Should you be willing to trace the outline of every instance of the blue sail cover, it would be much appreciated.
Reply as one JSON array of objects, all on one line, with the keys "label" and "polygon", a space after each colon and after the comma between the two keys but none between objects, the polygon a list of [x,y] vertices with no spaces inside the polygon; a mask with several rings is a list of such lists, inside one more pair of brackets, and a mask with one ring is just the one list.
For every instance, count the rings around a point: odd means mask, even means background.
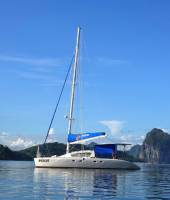
[{"label": "blue sail cover", "polygon": [[115,144],[105,144],[101,145],[95,145],[94,151],[95,153],[95,157],[102,158],[113,158],[113,155],[114,157],[117,153],[117,145]]},{"label": "blue sail cover", "polygon": [[94,132],[96,133],[91,133],[75,134],[69,134],[68,137],[68,142],[73,144],[76,143],[81,143],[81,141],[87,141],[93,139],[95,139],[106,136],[106,133],[102,132]]}]

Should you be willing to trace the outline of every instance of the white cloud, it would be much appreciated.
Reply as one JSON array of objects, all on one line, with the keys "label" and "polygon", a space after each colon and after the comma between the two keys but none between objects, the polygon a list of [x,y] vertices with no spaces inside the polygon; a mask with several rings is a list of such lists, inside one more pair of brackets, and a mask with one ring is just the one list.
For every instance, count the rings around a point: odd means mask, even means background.
[{"label": "white cloud", "polygon": [[170,131],[168,129],[162,128],[161,127],[162,131],[163,131],[167,133],[170,133]]},{"label": "white cloud", "polygon": [[33,65],[35,65],[42,66],[40,65],[51,66],[61,65],[62,61],[60,59],[56,58],[28,58],[24,57],[12,56],[4,55],[0,55],[0,61],[13,62],[23,63]]},{"label": "white cloud", "polygon": [[50,128],[49,134],[50,136],[55,134],[54,128]]},{"label": "white cloud", "polygon": [[108,128],[109,128],[110,131],[112,135],[119,134],[121,131],[125,123],[124,121],[112,120],[103,120],[105,121],[100,121],[100,123],[104,125]]},{"label": "white cloud", "polygon": [[47,142],[52,143],[50,142],[55,142],[55,132],[54,128],[51,128],[49,132],[49,136],[48,137]]},{"label": "white cloud", "polygon": [[[0,144],[7,146],[13,150],[20,150],[42,143],[39,141],[38,143],[36,140],[36,142],[30,139],[21,137],[13,136],[11,135],[13,134],[8,133],[4,131],[0,133]],[[51,128],[49,132],[49,136],[47,140],[47,142],[55,142],[56,140],[55,136],[56,136],[54,128]]]},{"label": "white cloud", "polygon": [[117,65],[128,64],[128,61],[124,60],[117,59],[105,57],[99,57],[96,59],[97,63],[104,65],[112,66],[113,64],[114,66]]},{"label": "white cloud", "polygon": [[145,137],[144,135],[134,135],[136,134],[130,135],[131,134],[127,135],[129,134],[125,135],[126,134],[120,136],[120,141],[123,143],[128,143],[133,145],[136,144],[142,144],[143,141]]},{"label": "white cloud", "polygon": [[13,149],[18,150],[27,148],[32,146],[36,144],[32,141],[30,140],[25,140],[20,137],[15,140],[10,142],[10,146],[8,147],[11,147]]},{"label": "white cloud", "polygon": [[22,78],[26,79],[39,80],[50,81],[51,79],[51,77],[46,73],[47,74],[43,73],[35,72],[30,71],[32,72],[28,71],[20,71],[16,73],[18,74],[16,75],[18,75]]},{"label": "white cloud", "polygon": [[29,139],[24,139],[21,137],[12,137],[9,133],[5,132],[1,132],[3,133],[0,133],[0,144],[7,146],[13,150],[19,150],[24,149],[30,147],[34,145],[35,145],[37,144],[33,141]]},{"label": "white cloud", "polygon": [[1,134],[0,132],[0,137],[4,137],[8,136],[8,133],[6,132],[2,132]]},{"label": "white cloud", "polygon": [[[28,80],[41,80],[37,82],[37,83],[43,86],[56,86],[61,84],[62,82],[63,84],[63,80],[56,79],[56,75],[55,74],[57,69],[59,69],[63,68],[64,72],[65,71],[65,67],[64,69],[63,66],[67,66],[69,64],[70,60],[69,58],[39,58],[23,57],[19,56],[1,55],[0,53],[0,62],[5,62],[16,63],[21,64],[16,67],[10,67],[12,68],[8,69],[8,72],[12,73],[18,76],[23,79]],[[29,68],[28,66],[29,64]]]},{"label": "white cloud", "polygon": [[142,134],[137,132],[132,131],[124,131],[123,129],[126,122],[125,121],[111,120],[104,120],[99,122],[104,125],[109,129],[110,133],[109,135],[108,133],[108,140],[111,140],[111,142],[118,143],[123,143],[136,144],[142,144],[143,140],[144,140],[145,136],[142,132]]}]

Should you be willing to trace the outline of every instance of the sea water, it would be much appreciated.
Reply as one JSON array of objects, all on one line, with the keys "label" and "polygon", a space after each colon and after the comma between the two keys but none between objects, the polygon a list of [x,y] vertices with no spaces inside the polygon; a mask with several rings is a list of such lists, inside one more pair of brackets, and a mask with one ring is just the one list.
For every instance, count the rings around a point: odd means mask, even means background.
[{"label": "sea water", "polygon": [[170,165],[162,165],[140,164],[141,170],[134,171],[124,170],[111,170],[89,169],[44,169],[34,168],[34,162],[6,161],[0,161],[0,200],[50,200],[71,199],[75,200],[82,199],[113,199],[117,200],[123,199],[127,200],[158,199],[170,199]]}]

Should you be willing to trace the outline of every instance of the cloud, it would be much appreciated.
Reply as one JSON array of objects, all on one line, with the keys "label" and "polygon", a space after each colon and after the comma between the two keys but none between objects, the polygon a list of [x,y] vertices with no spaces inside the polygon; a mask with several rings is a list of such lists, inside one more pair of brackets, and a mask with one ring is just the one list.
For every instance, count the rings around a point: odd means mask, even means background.
[{"label": "cloud", "polygon": [[100,123],[106,126],[110,131],[112,135],[119,134],[121,131],[125,123],[124,121],[112,120],[103,120],[105,121],[100,121]]},{"label": "cloud", "polygon": [[[56,58],[28,58],[24,57],[12,56],[4,55],[0,55],[0,61],[11,62],[23,63],[26,64],[33,65],[44,66],[42,65],[49,66],[57,66],[62,64],[64,62],[60,59]],[[40,70],[44,70],[43,68],[39,68]]]},{"label": "cloud", "polygon": [[56,141],[55,136],[55,132],[54,128],[51,128],[49,132],[48,139],[47,137],[47,142],[52,143],[50,142],[55,142]]},{"label": "cloud", "polygon": [[3,131],[0,135],[0,137],[4,137],[8,136],[8,133],[4,132]]},{"label": "cloud", "polygon": [[56,134],[55,133],[54,128],[50,128],[49,132],[49,136]]},{"label": "cloud", "polygon": [[170,131],[169,130],[165,128],[161,128],[162,130],[163,131],[167,133],[170,133]]},{"label": "cloud", "polygon": [[7,146],[12,149],[15,150],[19,150],[27,148],[37,144],[38,143],[36,143],[33,141],[29,139],[24,139],[21,137],[11,137],[9,133],[5,132],[1,132],[3,133],[0,133],[0,144]]},{"label": "cloud", "polygon": [[145,134],[134,131],[128,131],[123,130],[126,123],[125,121],[111,120],[104,120],[99,122],[104,125],[109,129],[110,133],[108,135],[108,140],[115,143],[123,143],[136,144],[142,144],[143,141],[145,137]]},{"label": "cloud", "polygon": [[96,62],[103,65],[109,65],[107,66],[117,65],[128,64],[128,61],[124,60],[117,59],[105,57],[98,57],[97,59],[96,57]]},{"label": "cloud", "polygon": [[9,63],[14,64],[20,64],[18,65],[14,65],[14,67],[9,67],[6,69],[9,74],[9,72],[25,80],[31,80],[36,81],[38,80],[40,82],[35,82],[40,85],[45,86],[57,86],[64,82],[62,81],[64,80],[58,80],[56,74],[57,70],[57,68],[59,73],[61,73],[61,70],[66,70],[65,66],[67,67],[71,59],[67,58],[34,58],[17,56],[1,55],[0,53],[0,61]]},{"label": "cloud", "polygon": [[144,135],[139,135],[131,134],[133,135],[129,134],[125,134],[120,136],[120,141],[123,143],[128,143],[133,145],[136,144],[142,144],[143,141],[145,137]]},{"label": "cloud", "polygon": [[36,144],[32,141],[30,140],[25,140],[20,137],[17,138],[17,139],[10,142],[10,146],[8,147],[11,147],[13,149],[18,150],[27,148],[32,146]]},{"label": "cloud", "polygon": [[26,72],[19,72],[17,73],[20,77],[28,79],[33,79],[38,80],[36,79],[43,80],[49,80],[50,79],[48,75],[46,74],[39,73],[35,72],[28,72],[24,71]]}]

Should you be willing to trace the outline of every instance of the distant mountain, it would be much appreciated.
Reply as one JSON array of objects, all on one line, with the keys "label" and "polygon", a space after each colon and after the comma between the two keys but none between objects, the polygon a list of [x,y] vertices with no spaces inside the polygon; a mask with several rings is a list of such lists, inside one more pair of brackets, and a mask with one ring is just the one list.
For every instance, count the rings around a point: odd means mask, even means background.
[{"label": "distant mountain", "polygon": [[[37,150],[37,146],[35,146],[22,150],[18,151],[14,151],[10,149],[6,146],[0,145],[0,160],[33,160],[33,159],[36,155]],[[44,145],[40,145],[40,147],[42,154],[47,155],[61,155],[65,153],[66,146],[65,144],[54,142],[56,143],[49,143]]]},{"label": "distant mountain", "polygon": [[143,158],[143,146],[141,145],[134,145],[128,152],[128,154],[132,156],[136,159],[143,162],[144,161]]},{"label": "distant mountain", "polygon": [[[50,156],[55,155],[59,156],[65,154],[66,150],[66,145],[62,143],[55,142],[53,143],[48,143],[41,145],[39,145],[39,148],[42,156]],[[32,160],[35,156],[36,157],[37,150],[37,146],[34,146],[20,151],[19,152],[24,154],[32,158]],[[70,145],[71,152],[72,151],[81,150],[82,148],[86,150],[89,149],[93,149],[91,148],[95,145],[94,144],[86,145],[86,146],[78,144],[74,145]]]},{"label": "distant mountain", "polygon": [[129,154],[129,152],[118,151],[117,154],[117,158],[129,161],[134,162],[141,162],[141,160],[139,158],[135,157],[134,156]]},{"label": "distant mountain", "polygon": [[[18,151],[13,151],[9,149],[9,148],[2,145],[0,145],[0,160],[33,160],[34,157],[36,157],[37,149],[39,147],[35,146],[22,150]],[[40,151],[43,157],[44,156],[48,156],[57,155],[59,156],[64,154],[66,150],[66,145],[62,143],[55,142],[53,143],[48,143],[44,145],[39,145]],[[130,155],[129,155],[125,152],[118,151],[118,158],[119,158],[130,161],[139,161],[136,159],[134,159],[134,157]],[[78,144],[76,145],[71,145],[70,147],[71,151],[78,150],[82,149],[82,146]],[[89,145],[83,146],[83,149],[93,149],[95,143],[90,143]]]},{"label": "distant mountain", "polygon": [[[55,142],[53,143],[47,143],[43,145],[39,145],[40,151],[43,157],[43,155],[47,155],[45,156],[59,155],[57,156],[64,154],[66,150],[66,145],[62,143]],[[17,151],[24,154],[32,158],[32,160],[35,156],[36,158],[37,148],[38,148],[36,144],[36,146],[33,146],[29,148],[27,148],[23,150]]]},{"label": "distant mountain", "polygon": [[32,160],[32,158],[28,155],[25,154],[21,152],[15,151],[10,150],[7,146],[0,145],[0,160]]},{"label": "distant mountain", "polygon": [[144,159],[146,162],[159,163],[170,163],[170,135],[162,130],[160,129],[154,128],[148,133],[147,134],[145,139],[143,143],[143,155]]},{"label": "distant mountain", "polygon": [[151,130],[151,131],[147,133],[142,145],[136,145],[132,147],[128,153],[137,159],[142,160],[145,162],[152,163],[160,163],[170,164],[170,134],[167,133],[160,129],[155,128]]}]

